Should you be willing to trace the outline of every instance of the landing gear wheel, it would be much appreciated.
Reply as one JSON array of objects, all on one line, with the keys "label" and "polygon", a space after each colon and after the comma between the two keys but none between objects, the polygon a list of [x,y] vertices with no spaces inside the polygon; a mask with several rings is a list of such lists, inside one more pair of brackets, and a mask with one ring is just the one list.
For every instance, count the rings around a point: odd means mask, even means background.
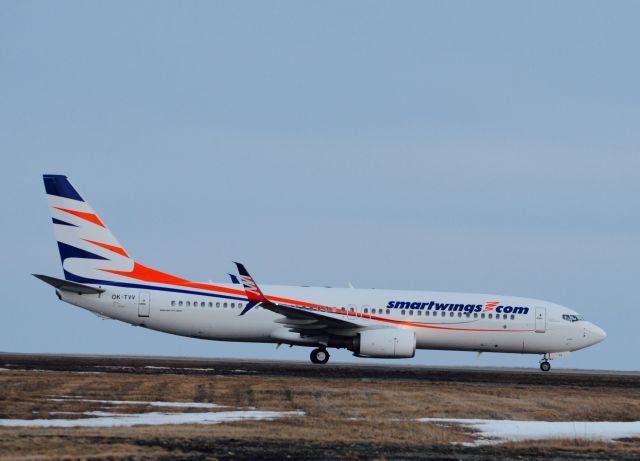
[{"label": "landing gear wheel", "polygon": [[545,360],[540,363],[540,367],[541,371],[546,372],[548,372],[551,368],[551,364],[547,361]]},{"label": "landing gear wheel", "polygon": [[312,363],[317,364],[323,364],[327,363],[330,357],[330,356],[327,350],[323,348],[316,348],[311,351],[310,358]]}]

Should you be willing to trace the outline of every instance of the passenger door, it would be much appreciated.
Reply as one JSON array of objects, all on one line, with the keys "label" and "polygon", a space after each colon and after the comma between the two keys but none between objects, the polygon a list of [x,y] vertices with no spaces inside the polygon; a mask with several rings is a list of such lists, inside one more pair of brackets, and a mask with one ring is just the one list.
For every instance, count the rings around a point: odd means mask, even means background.
[{"label": "passenger door", "polygon": [[546,330],[546,307],[535,307],[535,332],[540,333],[544,333]]},{"label": "passenger door", "polygon": [[148,292],[140,292],[138,300],[138,317],[149,317],[150,313],[150,298]]}]

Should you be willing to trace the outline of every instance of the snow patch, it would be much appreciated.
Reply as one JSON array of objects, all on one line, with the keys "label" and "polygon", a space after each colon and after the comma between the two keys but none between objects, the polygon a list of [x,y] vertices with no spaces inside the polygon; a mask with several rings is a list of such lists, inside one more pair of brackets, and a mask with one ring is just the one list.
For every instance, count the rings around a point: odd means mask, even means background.
[{"label": "snow patch", "polygon": [[73,427],[128,427],[138,425],[196,424],[216,424],[247,420],[271,420],[284,417],[299,416],[305,416],[304,411],[292,411],[286,412],[246,410],[244,411],[231,411],[196,413],[162,413],[154,412],[138,414],[122,414],[103,412],[83,412],[88,416],[94,417],[79,419],[35,419],[31,420],[17,419],[0,419],[0,426],[11,427],[60,427],[64,428]]},{"label": "snow patch", "polygon": [[448,424],[452,423],[460,424],[478,432],[481,438],[469,444],[474,446],[492,444],[508,441],[516,441],[560,438],[565,439],[582,439],[611,441],[615,439],[626,437],[640,437],[640,421],[626,422],[564,422],[497,420],[475,419],[425,418],[420,418],[419,422],[444,423]]},{"label": "snow patch", "polygon": [[65,402],[74,401],[78,402],[99,403],[114,405],[141,405],[157,407],[168,407],[191,408],[218,408],[226,406],[211,403],[189,402],[175,402],[153,401],[135,401],[113,400],[84,399],[71,396],[65,396],[62,398],[49,398],[50,401]]},{"label": "snow patch", "polygon": [[191,368],[175,367],[153,366],[146,366],[143,368],[150,369],[164,369],[178,372],[179,371],[187,370],[190,371],[205,371],[212,372],[216,370],[213,368]]}]

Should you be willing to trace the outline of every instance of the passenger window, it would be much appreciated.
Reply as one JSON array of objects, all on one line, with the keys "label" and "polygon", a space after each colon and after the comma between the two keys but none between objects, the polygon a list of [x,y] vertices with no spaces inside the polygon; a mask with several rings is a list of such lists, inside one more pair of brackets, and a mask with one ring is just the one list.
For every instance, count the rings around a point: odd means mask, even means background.
[{"label": "passenger window", "polygon": [[368,308],[364,308],[364,313],[368,313]]},{"label": "passenger window", "polygon": [[206,302],[205,304],[205,302],[201,302],[200,306],[201,304],[201,307],[205,307]]},{"label": "passenger window", "polygon": [[405,315],[405,310],[402,310],[401,313],[401,315]]},{"label": "passenger window", "polygon": [[474,318],[478,318],[478,314],[476,313],[474,313]]},{"label": "passenger window", "polygon": [[422,311],[417,311],[417,315],[420,316],[422,315]]},{"label": "passenger window", "polygon": [[227,303],[225,303],[227,302],[223,303],[223,308],[227,308]]},{"label": "passenger window", "polygon": [[458,312],[458,317],[462,317],[462,312]]},{"label": "passenger window", "polygon": [[389,315],[390,314],[390,310],[388,309],[386,309],[386,314]]},{"label": "passenger window", "polygon": [[178,304],[180,306],[184,305],[183,304],[183,301],[179,301]]},{"label": "passenger window", "polygon": [[187,307],[190,307],[190,301],[187,301],[186,304]]},{"label": "passenger window", "polygon": [[451,312],[450,315],[450,317],[453,317],[454,316],[454,312]]},{"label": "passenger window", "polygon": [[413,316],[413,312],[411,309],[409,312],[409,315]]},{"label": "passenger window", "polygon": [[481,315],[481,318],[485,318],[485,314],[483,312]]},{"label": "passenger window", "polygon": [[425,316],[429,316],[430,315],[430,311],[425,311]]},{"label": "passenger window", "polygon": [[211,308],[213,307],[213,303],[212,302],[208,302],[208,307]]},{"label": "passenger window", "polygon": [[242,308],[243,304],[242,303],[238,303],[238,308]]},{"label": "passenger window", "polygon": [[446,316],[446,313],[444,312],[442,312],[441,316],[444,317]]},{"label": "passenger window", "polygon": [[488,318],[491,319],[492,319],[492,314],[488,314]]},{"label": "passenger window", "polygon": [[231,303],[230,306],[232,308],[236,307],[235,306],[235,303]]},{"label": "passenger window", "polygon": [[511,320],[514,320],[515,318],[514,314],[511,314]]},{"label": "passenger window", "polygon": [[218,308],[220,307],[220,303],[218,301],[216,304],[217,309]]},{"label": "passenger window", "polygon": [[175,301],[171,301],[171,306],[175,306]]},{"label": "passenger window", "polygon": [[349,310],[352,312],[354,312],[354,308],[352,307],[351,306]]}]

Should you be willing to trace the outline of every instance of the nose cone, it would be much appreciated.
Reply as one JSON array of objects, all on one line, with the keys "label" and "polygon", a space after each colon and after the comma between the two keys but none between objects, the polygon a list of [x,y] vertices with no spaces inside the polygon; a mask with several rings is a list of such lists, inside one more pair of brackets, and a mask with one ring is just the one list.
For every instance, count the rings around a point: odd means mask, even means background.
[{"label": "nose cone", "polygon": [[601,328],[594,324],[590,323],[586,326],[588,341],[593,345],[602,342],[607,336],[606,332]]}]

